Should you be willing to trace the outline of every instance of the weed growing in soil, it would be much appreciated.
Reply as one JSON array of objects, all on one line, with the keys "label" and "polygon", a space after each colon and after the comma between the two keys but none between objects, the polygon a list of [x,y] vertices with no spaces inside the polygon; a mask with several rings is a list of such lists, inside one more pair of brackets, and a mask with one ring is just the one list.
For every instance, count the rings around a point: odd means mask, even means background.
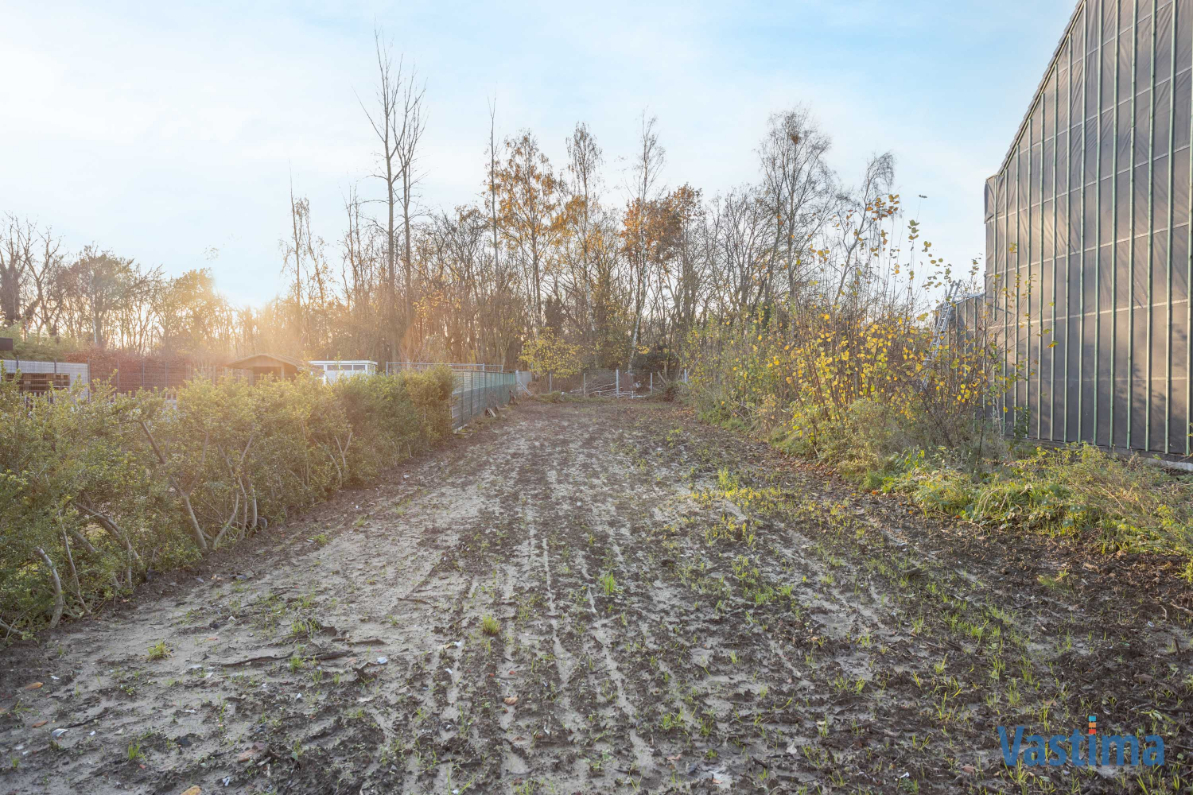
[{"label": "weed growing in soil", "polygon": [[127,760],[131,762],[136,762],[144,760],[145,756],[143,752],[141,743],[137,742],[132,742],[127,749]]},{"label": "weed growing in soil", "polygon": [[494,637],[500,634],[500,623],[492,616],[487,615],[482,618],[481,625],[482,632],[487,636]]}]

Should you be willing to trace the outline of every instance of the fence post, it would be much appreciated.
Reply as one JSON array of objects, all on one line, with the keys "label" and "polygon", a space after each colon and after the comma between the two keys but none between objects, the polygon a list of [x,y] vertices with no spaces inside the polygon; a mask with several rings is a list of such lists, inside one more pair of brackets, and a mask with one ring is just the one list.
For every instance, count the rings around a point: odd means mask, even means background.
[{"label": "fence post", "polygon": [[615,373],[615,397],[620,397],[620,370],[616,368]]},{"label": "fence post", "polygon": [[587,397],[586,372],[587,371],[582,371],[582,393],[583,397]]},{"label": "fence post", "polygon": [[551,392],[553,391],[553,373],[549,371],[548,376],[548,391]]},{"label": "fence post", "polygon": [[653,396],[653,370],[650,374],[650,388],[649,386],[650,391],[649,394]]}]

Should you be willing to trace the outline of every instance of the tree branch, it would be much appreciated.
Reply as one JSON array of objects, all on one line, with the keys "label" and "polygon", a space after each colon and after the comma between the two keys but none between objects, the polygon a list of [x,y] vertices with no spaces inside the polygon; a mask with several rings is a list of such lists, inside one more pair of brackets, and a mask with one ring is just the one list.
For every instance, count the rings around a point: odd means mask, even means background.
[{"label": "tree branch", "polygon": [[170,472],[167,462],[143,419],[137,419],[163,469],[171,485],[181,498],[187,511],[196,543],[202,552],[206,553],[209,549],[206,537],[197,519],[190,501],[188,493],[181,489],[176,480]]},{"label": "tree branch", "polygon": [[49,570],[54,588],[54,612],[49,624],[50,628],[56,627],[60,621],[64,608],[64,599],[61,582],[56,568],[49,556],[41,547],[37,547],[36,551]]}]

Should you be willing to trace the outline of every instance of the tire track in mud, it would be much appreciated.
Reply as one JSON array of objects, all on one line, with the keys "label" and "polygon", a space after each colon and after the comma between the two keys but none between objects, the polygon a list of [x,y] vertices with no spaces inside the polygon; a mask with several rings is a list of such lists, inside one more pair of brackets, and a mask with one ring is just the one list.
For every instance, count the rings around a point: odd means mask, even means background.
[{"label": "tire track in mud", "polygon": [[[601,678],[613,683],[617,695],[612,706],[620,713],[620,721],[633,720],[633,709],[622,694],[621,676],[607,650],[608,640],[604,635],[593,605],[590,587],[595,579],[589,576],[586,550],[575,562],[575,572],[569,565],[567,574],[553,571],[551,547],[566,544],[559,537],[581,516],[591,518],[601,513],[603,508],[591,499],[593,489],[574,490],[570,487],[576,480],[577,462],[584,458],[586,440],[566,435],[548,450],[536,450],[539,461],[525,467],[525,478],[518,481],[524,496],[522,518],[526,525],[530,554],[536,565],[527,578],[529,592],[541,592],[548,612],[534,622],[534,634],[550,651],[534,651],[538,660],[550,655],[553,676],[541,680],[544,686],[557,695],[553,698],[555,722],[579,748],[570,753],[573,770],[585,786],[612,787],[612,781],[602,765],[593,763],[592,755],[605,753],[613,748],[590,731],[592,712],[587,719],[573,705],[570,685],[579,671],[589,692],[601,690]],[[571,593],[583,590],[591,623],[578,648],[572,649],[561,636],[556,582],[571,584]],[[580,659],[601,660],[600,668],[584,667]],[[630,735],[632,747],[639,741],[632,729]],[[580,758],[579,749],[586,749],[592,753]],[[584,467],[587,476],[597,474],[590,467]],[[568,478],[560,478],[559,472],[569,472]]]}]

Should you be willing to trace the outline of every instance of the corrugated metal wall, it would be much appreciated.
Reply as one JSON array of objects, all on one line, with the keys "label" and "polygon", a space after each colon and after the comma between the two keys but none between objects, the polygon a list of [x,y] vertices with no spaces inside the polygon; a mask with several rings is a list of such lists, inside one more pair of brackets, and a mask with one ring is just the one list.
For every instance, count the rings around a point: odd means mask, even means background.
[{"label": "corrugated metal wall", "polygon": [[1190,306],[1187,287],[1193,279],[1190,196],[1193,191],[1193,150],[1190,146],[1193,0],[1090,0],[1080,3],[1003,165],[986,185],[987,289],[995,327],[1008,346],[1008,366],[1021,368],[1026,377],[1006,397],[1006,426],[1026,416],[1028,435],[1045,440],[1077,441],[1184,455],[1190,455]]}]

